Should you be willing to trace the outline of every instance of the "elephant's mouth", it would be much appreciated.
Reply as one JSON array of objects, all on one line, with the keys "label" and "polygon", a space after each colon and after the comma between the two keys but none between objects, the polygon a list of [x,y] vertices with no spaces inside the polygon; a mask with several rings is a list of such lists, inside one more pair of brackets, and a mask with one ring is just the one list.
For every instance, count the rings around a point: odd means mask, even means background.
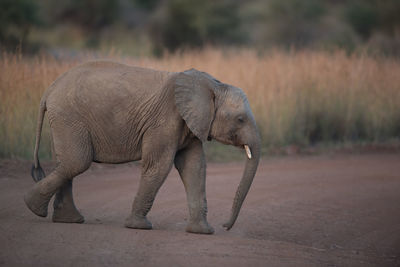
[{"label": "elephant's mouth", "polygon": [[248,159],[252,159],[253,155],[252,157],[251,147],[249,145],[245,144],[241,144],[239,145],[233,145],[236,147],[240,149],[244,149],[247,157]]},{"label": "elephant's mouth", "polygon": [[[231,138],[227,139],[230,141],[220,140],[217,138],[216,140],[228,145],[232,145],[238,148],[246,150],[245,151],[248,159],[252,159],[252,154],[250,146],[247,144],[239,144],[235,142],[238,139],[236,135],[232,136],[231,137]],[[207,138],[208,141],[212,141],[213,138],[209,135]]]}]

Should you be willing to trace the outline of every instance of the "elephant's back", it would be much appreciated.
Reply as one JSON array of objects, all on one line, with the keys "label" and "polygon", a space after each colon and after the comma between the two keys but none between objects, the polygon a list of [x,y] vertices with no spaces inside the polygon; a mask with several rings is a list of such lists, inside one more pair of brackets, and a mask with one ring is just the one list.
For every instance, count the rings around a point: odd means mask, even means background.
[{"label": "elephant's back", "polygon": [[172,73],[131,66],[111,61],[90,61],[77,66],[71,69],[59,77],[46,91],[43,96],[46,101],[48,109],[59,110],[71,109],[76,110],[86,105],[88,108],[101,106],[105,108],[109,106],[121,105],[126,102],[130,102],[133,106],[137,102],[143,101],[147,98],[162,92],[163,86]]},{"label": "elephant's back", "polygon": [[137,88],[141,86],[150,89],[157,89],[157,85],[162,85],[173,73],[123,64],[117,62],[105,60],[97,60],[95,61],[89,61],[72,68],[58,77],[46,91],[44,96],[48,96],[55,91],[62,91],[62,94],[70,94],[70,91],[76,91],[84,88],[87,90],[93,91],[106,90],[117,91],[122,88],[123,89],[131,90],[135,93],[140,93],[136,90],[145,88]]},{"label": "elephant's back", "polygon": [[88,61],[73,68],[68,72],[81,73],[88,73],[94,75],[101,75],[106,73],[111,74],[123,74],[129,76],[135,76],[135,78],[139,78],[141,75],[144,79],[145,77],[160,76],[167,76],[170,74],[169,72],[134,66],[129,65],[109,60],[96,60],[94,61]]}]

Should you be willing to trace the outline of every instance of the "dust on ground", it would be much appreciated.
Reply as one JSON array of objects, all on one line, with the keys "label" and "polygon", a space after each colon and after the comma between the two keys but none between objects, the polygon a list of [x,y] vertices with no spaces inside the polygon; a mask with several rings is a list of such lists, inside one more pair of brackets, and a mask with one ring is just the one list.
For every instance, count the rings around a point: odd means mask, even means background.
[{"label": "dust on ground", "polygon": [[[140,166],[136,164],[112,165],[95,164],[86,172],[74,180],[74,193],[76,205],[86,219],[84,224],[51,223],[52,204],[49,208],[49,218],[39,218],[27,209],[23,201],[23,195],[33,184],[30,174],[31,163],[27,161],[0,160],[0,265],[9,266],[242,266],[400,266],[400,155],[391,153],[378,154],[301,156],[266,158],[262,160],[256,177],[236,223],[230,231],[225,231],[222,225],[229,217],[233,198],[243,169],[243,163],[208,164],[207,178],[208,220],[217,232],[210,236],[190,234],[184,231],[188,217],[187,204],[184,189],[176,170],[172,171],[158,194],[149,216],[154,229],[149,231],[123,228],[125,218],[129,215],[133,199],[138,187],[140,175]],[[47,163],[43,166],[48,173],[55,164]]]}]

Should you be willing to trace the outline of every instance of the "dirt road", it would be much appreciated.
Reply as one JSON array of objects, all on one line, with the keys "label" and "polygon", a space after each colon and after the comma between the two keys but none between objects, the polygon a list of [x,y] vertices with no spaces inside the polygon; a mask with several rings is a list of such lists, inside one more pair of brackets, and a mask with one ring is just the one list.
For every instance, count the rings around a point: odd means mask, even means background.
[{"label": "dirt road", "polygon": [[235,226],[228,232],[220,226],[229,218],[232,201],[244,163],[209,164],[207,174],[208,219],[217,232],[210,236],[189,234],[184,232],[188,216],[184,189],[176,171],[172,171],[159,193],[149,216],[155,230],[143,231],[124,228],[123,224],[130,211],[130,207],[139,183],[139,167],[133,164],[113,166],[95,165],[74,181],[75,202],[87,221],[83,224],[70,224],[52,223],[50,217],[43,219],[32,214],[23,204],[23,195],[33,183],[29,174],[30,162],[0,161],[0,265],[9,266],[327,266],[400,266],[400,154],[369,154],[365,155],[335,155],[267,158],[262,161],[257,175]]}]

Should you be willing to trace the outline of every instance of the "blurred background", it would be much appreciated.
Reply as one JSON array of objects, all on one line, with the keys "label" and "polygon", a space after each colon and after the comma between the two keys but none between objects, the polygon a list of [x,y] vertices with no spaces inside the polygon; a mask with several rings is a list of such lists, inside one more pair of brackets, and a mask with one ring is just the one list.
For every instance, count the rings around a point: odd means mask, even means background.
[{"label": "blurred background", "polygon": [[[222,81],[241,87],[247,94],[262,134],[264,154],[278,154],[315,153],[336,148],[354,150],[381,147],[398,149],[400,136],[400,1],[396,0],[220,0],[66,0],[62,1],[40,0],[0,0],[0,157],[13,158],[31,158],[33,148],[38,106],[43,91],[62,73],[78,64],[91,59],[107,58],[139,66],[171,71],[182,71],[193,67],[209,73]],[[232,159],[234,148],[213,144],[207,146],[209,156],[216,160]],[[51,159],[51,137],[46,123],[40,153],[42,157]]]},{"label": "blurred background", "polygon": [[0,0],[0,41],[2,49],[13,51],[17,49],[30,53],[34,53],[43,50],[55,53],[62,51],[74,52],[84,49],[107,51],[113,49],[127,55],[153,55],[160,56],[164,51],[173,52],[179,49],[200,48],[206,45],[221,46],[249,46],[259,49],[264,49],[273,47],[294,48],[327,49],[342,48],[350,52],[362,47],[366,48],[370,51],[391,55],[400,55],[400,2],[396,0],[262,0],[223,0],[219,1],[207,0],[200,1],[192,0],[67,0],[63,1],[39,0]]}]

